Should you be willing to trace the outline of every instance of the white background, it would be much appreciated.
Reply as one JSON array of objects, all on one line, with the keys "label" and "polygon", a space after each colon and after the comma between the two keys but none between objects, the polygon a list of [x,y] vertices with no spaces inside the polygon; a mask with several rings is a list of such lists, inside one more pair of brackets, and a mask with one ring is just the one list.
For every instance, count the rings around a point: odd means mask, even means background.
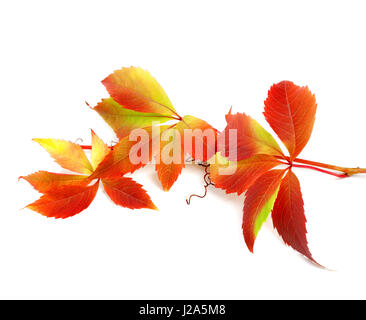
[{"label": "white background", "polygon": [[2,1],[0,7],[1,182],[0,223],[0,298],[73,298],[164,299],[325,298],[366,298],[366,231],[366,175],[341,180],[320,173],[297,169],[302,188],[308,224],[310,250],[320,263],[335,271],[325,271],[318,268],[284,245],[268,220],[258,236],[253,255],[246,249],[241,230],[243,196],[237,197],[212,188],[205,199],[193,199],[190,207],[184,201],[189,194],[203,192],[203,174],[200,168],[187,167],[169,194],[162,191],[152,165],[133,175],[144,186],[161,211],[134,211],[115,206],[101,190],[89,209],[70,219],[60,220],[46,218],[23,207],[38,198],[38,194],[24,181],[17,182],[17,177],[41,170],[62,171],[32,138],[38,137],[62,138],[74,141],[79,137],[89,144],[91,127],[108,143],[113,139],[113,133],[98,115],[84,105],[85,99],[93,105],[108,95],[100,81],[114,70],[126,66],[140,66],[150,71],[162,85],[180,114],[191,114],[204,119],[220,130],[225,126],[224,116],[232,104],[234,112],[247,112],[269,130],[262,114],[264,100],[271,84],[286,79],[307,86],[316,94],[318,109],[313,135],[301,158],[347,166],[366,166],[366,107],[365,96],[366,84],[365,3],[361,1],[117,1]]}]

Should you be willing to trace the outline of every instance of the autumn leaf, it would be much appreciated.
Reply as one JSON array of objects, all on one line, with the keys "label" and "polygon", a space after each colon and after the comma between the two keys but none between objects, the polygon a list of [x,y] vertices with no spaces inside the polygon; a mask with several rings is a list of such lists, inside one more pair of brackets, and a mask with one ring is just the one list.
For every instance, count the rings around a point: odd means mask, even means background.
[{"label": "autumn leaf", "polygon": [[[314,123],[317,105],[314,96],[307,87],[300,87],[288,81],[283,81],[272,86],[265,102],[265,118],[289,151],[289,157],[285,156],[272,135],[251,118],[243,113],[232,114],[231,110],[226,116],[227,126],[219,138],[219,150],[226,160],[210,164],[210,178],[217,188],[223,189],[228,193],[235,192],[239,194],[246,192],[243,213],[243,228],[244,238],[249,250],[253,251],[254,242],[261,227],[273,209],[272,218],[275,226],[285,243],[316,263],[307,246],[304,208],[299,182],[291,168],[305,166],[296,164],[296,160],[304,164],[304,160],[297,160],[297,156],[304,148],[310,137]],[[230,130],[235,130],[238,138],[233,140],[230,136]],[[281,170],[275,169],[279,165],[286,165],[287,169]],[[229,174],[221,174],[222,169],[233,171]],[[282,178],[286,170],[290,171]],[[315,168],[316,170],[324,172],[324,170]],[[217,160],[222,155],[216,155]]]},{"label": "autumn leaf", "polygon": [[245,197],[243,213],[243,222],[242,229],[243,227],[244,238],[249,250],[253,253],[254,242],[261,227],[266,220],[272,209],[277,195],[282,178],[286,170],[270,170],[258,178],[249,188]]},{"label": "autumn leaf", "polygon": [[141,68],[131,67],[129,68],[122,68],[121,70],[117,70],[102,81],[110,95],[114,100],[125,108],[133,110],[138,112],[155,113],[167,116],[178,116],[173,106],[165,92],[156,79],[147,71]]},{"label": "autumn leaf", "polygon": [[116,102],[111,98],[107,98],[109,99],[104,99],[92,109],[97,112],[113,130],[116,134],[119,139],[120,139],[130,134],[131,131],[138,128],[142,128],[150,126],[172,120],[172,117],[156,113],[150,113],[138,112],[125,108]]},{"label": "autumn leaf", "polygon": [[64,185],[63,187],[47,192],[38,200],[26,206],[30,209],[48,217],[61,218],[67,218],[75,215],[88,208],[95,197],[100,182],[98,181],[91,186],[84,186]]},{"label": "autumn leaf", "polygon": [[[113,146],[113,150],[107,155],[94,171],[89,178],[91,179],[100,178],[108,178],[121,176],[127,173],[132,173],[138,169],[143,167],[151,161],[153,156],[156,152],[156,148],[152,141],[160,140],[160,134],[168,128],[168,126],[163,126],[159,127],[152,127],[142,128],[137,133],[139,141],[131,140],[131,136],[127,136],[121,139],[117,144]],[[137,151],[141,151],[141,154],[135,163],[131,161],[131,152],[132,148]]]},{"label": "autumn leaf", "polygon": [[184,148],[182,141],[181,131],[176,128],[171,128],[164,131],[161,136],[160,149],[156,156],[156,164],[155,169],[157,173],[159,181],[161,182],[164,191],[169,191],[177,179],[185,165]]},{"label": "autumn leaf", "polygon": [[109,147],[97,136],[93,130],[91,130],[92,140],[91,159],[91,163],[94,170],[98,167],[98,166],[110,152],[111,151]]},{"label": "autumn leaf", "polygon": [[274,228],[278,230],[279,235],[283,238],[284,242],[317,264],[309,250],[306,235],[306,219],[304,211],[304,204],[299,181],[294,173],[290,169],[282,181],[273,209],[272,217]]},{"label": "autumn leaf", "polygon": [[[153,157],[158,155],[158,159],[156,169],[160,181],[165,191],[169,190],[176,180],[184,167],[184,155],[188,154],[199,160],[206,161],[209,156],[216,153],[217,131],[206,122],[192,116],[184,116],[182,120],[171,126],[158,126],[141,128],[141,139],[137,142],[132,140],[130,135],[123,138],[114,146],[112,151],[106,156],[90,177],[90,179],[115,177],[123,175],[127,173],[131,173],[149,163]],[[175,150],[174,154],[178,154],[178,158],[174,161],[167,161],[168,156],[162,156],[163,152],[168,149]],[[138,162],[131,161],[131,151],[133,148],[141,150],[141,155]],[[165,135],[170,134],[173,138],[168,141],[162,141],[160,136],[164,133]],[[153,143],[155,140],[159,144]],[[202,148],[197,148],[202,145]]]},{"label": "autumn leaf", "polygon": [[142,187],[142,185],[127,177],[119,177],[115,178],[105,179],[102,180],[105,191],[109,197],[115,204],[132,209],[136,209],[147,208],[157,210],[156,206],[155,206],[146,192]]},{"label": "autumn leaf", "polygon": [[[238,161],[250,158],[255,155],[260,154],[264,154],[276,156],[283,156],[281,149],[271,134],[264,129],[259,123],[250,117],[243,113],[231,114],[231,110],[226,116],[227,125],[224,131],[220,136],[219,141],[219,150],[223,153],[221,154],[231,160]],[[235,131],[238,139],[233,139],[229,131]],[[232,145],[234,142],[236,145]]]},{"label": "autumn leaf", "polygon": [[74,143],[68,141],[56,139],[33,139],[34,141],[39,143],[54,159],[60,166],[68,170],[79,173],[85,174],[89,174],[93,172],[93,168],[81,147]]},{"label": "autumn leaf", "polygon": [[[158,157],[159,161],[156,166],[158,177],[163,187],[164,191],[169,191],[172,186],[177,179],[185,165],[184,163],[186,154],[190,155],[194,160],[206,161],[216,153],[217,139],[217,130],[206,122],[193,116],[185,116],[172,128],[166,131],[162,134],[161,149]],[[164,141],[163,136],[171,137],[169,141]]]},{"label": "autumn leaf", "polygon": [[[164,190],[168,192],[177,179],[185,165],[185,154],[189,154],[196,160],[206,161],[217,152],[217,130],[206,122],[193,116],[187,116],[181,117],[176,111],[162,87],[150,73],[140,68],[131,67],[117,70],[102,81],[111,97],[103,100],[93,109],[110,125],[120,140],[113,148],[113,150],[104,160],[91,176],[91,178],[110,178],[133,172],[139,168],[143,167],[155,157],[157,161],[156,170],[160,181]],[[147,131],[150,138],[145,141],[140,141],[138,146],[128,136],[137,129],[142,129]],[[165,141],[161,140],[158,147],[154,148],[153,140],[158,138],[154,132],[158,126],[161,134],[167,130],[172,139]],[[137,147],[147,150],[139,163],[130,160],[130,151]],[[164,150],[173,151],[167,149],[175,149],[175,154],[176,161],[171,161],[169,156],[163,156]],[[169,126],[160,126],[158,125],[170,120],[177,121]]]},{"label": "autumn leaf", "polygon": [[36,190],[42,193],[46,193],[55,190],[59,189],[65,186],[79,186],[88,184],[87,177],[88,176],[82,175],[63,174],[57,173],[53,173],[45,171],[39,171],[29,175],[25,176],[18,177],[25,180],[31,184]]},{"label": "autumn leaf", "polygon": [[283,81],[272,86],[268,93],[268,96],[265,102],[265,108],[264,115],[267,121],[278,136],[283,142],[289,151],[291,160],[295,159],[303,149],[307,143],[311,135],[314,123],[317,106],[314,96],[307,87],[300,87],[289,81]]},{"label": "autumn leaf", "polygon": [[[226,193],[236,193],[239,195],[246,191],[259,177],[271,169],[281,164],[280,161],[271,155],[259,154],[247,159],[236,162],[232,161],[223,162],[217,158],[210,166],[210,178],[217,188],[220,188],[226,191]],[[219,174],[223,169],[230,173],[229,175]]]},{"label": "autumn leaf", "polygon": [[[73,216],[84,210],[90,205],[94,198],[98,189],[100,178],[95,179],[91,177],[95,168],[97,168],[107,155],[111,153],[110,149],[92,130],[91,163],[80,146],[74,144],[63,140],[49,139],[36,139],[51,155],[58,163],[69,170],[80,171],[90,175],[60,174],[40,171],[27,176],[20,177],[29,182],[35,189],[44,195],[39,199],[26,207],[48,217],[61,218],[65,218]],[[157,209],[142,186],[131,179],[120,176],[114,179],[102,180],[106,192],[115,203],[122,206],[133,209],[147,208],[152,209]]]},{"label": "autumn leaf", "polygon": [[183,134],[185,139],[184,144],[184,151],[190,155],[196,160],[206,161],[212,157],[216,153],[217,149],[217,130],[210,125],[206,122],[200,119],[193,116],[188,115],[183,117],[181,121],[176,125],[177,129]]}]

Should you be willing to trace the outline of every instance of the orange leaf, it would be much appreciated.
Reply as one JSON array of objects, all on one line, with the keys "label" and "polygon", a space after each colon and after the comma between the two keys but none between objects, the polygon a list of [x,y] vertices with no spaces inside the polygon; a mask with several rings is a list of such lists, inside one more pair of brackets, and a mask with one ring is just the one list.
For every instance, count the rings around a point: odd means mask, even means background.
[{"label": "orange leaf", "polygon": [[157,210],[156,206],[155,206],[146,192],[142,187],[142,186],[130,178],[125,177],[116,178],[104,179],[102,181],[105,191],[110,198],[115,204],[132,209],[136,209],[145,208]]},{"label": "orange leaf", "polygon": [[317,263],[313,258],[309,250],[306,235],[307,232],[306,227],[306,219],[303,205],[304,205],[299,181],[294,173],[290,169],[282,182],[273,209],[272,216],[273,224],[286,244],[290,246],[317,264]]},{"label": "orange leaf", "polygon": [[161,183],[164,191],[169,191],[170,189],[177,179],[185,165],[185,161],[184,152],[182,146],[183,145],[182,141],[183,137],[178,129],[172,128],[163,132],[161,138],[159,155],[155,168],[157,172],[159,180]]},{"label": "orange leaf", "polygon": [[[257,155],[248,159],[235,162],[230,162],[221,164],[219,160],[210,165],[210,176],[211,180],[215,185],[215,187],[223,189],[228,193],[232,193],[236,192],[239,195],[246,191],[261,175],[273,168],[281,164],[275,157],[267,155]],[[230,174],[219,173],[221,169],[229,170]]]},{"label": "orange leaf", "polygon": [[253,253],[254,242],[261,227],[266,220],[272,209],[275,201],[280,184],[282,178],[285,170],[272,170],[267,172],[254,182],[248,190],[245,197],[243,213],[243,228],[244,238],[249,250]]},{"label": "orange leaf", "polygon": [[73,216],[88,208],[95,196],[99,185],[99,180],[93,186],[64,186],[56,191],[47,193],[38,200],[27,206],[30,209],[48,217],[61,218],[65,218]]},{"label": "orange leaf", "polygon": [[86,186],[89,182],[86,180],[87,176],[79,175],[63,174],[53,173],[45,171],[39,171],[34,173],[27,176],[23,176],[19,177],[27,181],[38,191],[42,193],[46,193],[51,191],[55,191],[65,186]]},{"label": "orange leaf", "polygon": [[268,93],[268,96],[265,102],[265,107],[264,116],[272,128],[283,142],[289,151],[291,160],[295,159],[303,149],[307,143],[311,135],[314,123],[317,106],[315,97],[307,87],[300,87],[289,81],[283,81],[272,86]]},{"label": "orange leaf", "polygon": [[[185,165],[185,154],[189,154],[196,160],[206,161],[216,153],[217,139],[217,130],[203,120],[188,115],[182,118],[174,127],[167,130],[162,134],[161,142],[160,155],[159,161],[156,166],[156,170],[158,174],[159,179],[162,184],[164,191],[169,191],[172,186],[177,179]],[[170,141],[164,141],[167,137]]]}]

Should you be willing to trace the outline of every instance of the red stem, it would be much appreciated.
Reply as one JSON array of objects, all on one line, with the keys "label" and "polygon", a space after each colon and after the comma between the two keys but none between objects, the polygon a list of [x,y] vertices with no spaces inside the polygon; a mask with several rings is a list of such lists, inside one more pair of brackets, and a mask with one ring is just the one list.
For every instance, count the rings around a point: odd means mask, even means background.
[{"label": "red stem", "polygon": [[337,171],[343,172],[349,176],[359,173],[366,173],[366,169],[357,167],[358,168],[349,168],[331,165],[313,161],[297,158],[292,161],[299,163],[306,164],[310,165],[324,168]]},{"label": "red stem", "polygon": [[339,178],[345,178],[350,176],[345,173],[341,174],[340,174],[329,171],[315,167],[314,167],[307,165],[292,164],[292,167],[303,168],[309,169],[317,171],[328,174],[334,176],[338,177]]},{"label": "red stem", "polygon": [[[296,164],[292,162],[292,164],[289,159],[283,159],[282,157],[282,160],[287,160],[287,163],[281,162],[282,164],[286,164],[290,166],[291,167],[304,168],[314,170],[320,172],[340,178],[345,178],[357,173],[366,173],[366,169],[360,168],[348,168],[330,165],[312,161],[301,159],[296,159],[292,161],[300,163],[305,163],[304,165]],[[80,145],[81,148],[85,150],[91,150],[93,146],[89,145]],[[343,172],[342,174],[333,172],[319,168],[318,167],[328,168],[329,169]],[[113,149],[113,146],[108,147]],[[176,126],[175,125],[175,124],[171,126],[172,127]],[[316,167],[313,166],[318,166]]]},{"label": "red stem", "polygon": [[80,145],[81,148],[85,150],[91,150],[92,148],[92,146],[90,145]]}]

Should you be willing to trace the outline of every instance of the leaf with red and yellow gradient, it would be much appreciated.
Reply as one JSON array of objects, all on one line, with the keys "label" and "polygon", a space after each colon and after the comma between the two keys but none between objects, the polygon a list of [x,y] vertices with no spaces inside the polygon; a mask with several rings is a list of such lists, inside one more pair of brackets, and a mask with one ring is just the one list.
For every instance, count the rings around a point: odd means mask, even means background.
[{"label": "leaf with red and yellow gradient", "polygon": [[110,198],[115,204],[132,209],[137,209],[146,208],[150,209],[157,210],[156,206],[154,205],[149,196],[139,183],[136,182],[130,178],[126,177],[118,177],[114,178],[103,179],[102,181],[105,191]]},{"label": "leaf with red and yellow gradient", "polygon": [[185,157],[185,154],[189,154],[196,160],[206,161],[216,153],[217,145],[217,130],[203,120],[190,116],[185,116],[172,128],[165,131],[162,135],[159,161],[156,166],[158,177],[163,187],[164,191],[169,191],[172,186],[177,179],[185,165],[184,161]]},{"label": "leaf with red and yellow gradient", "polygon": [[283,81],[272,86],[268,92],[268,96],[264,103],[265,107],[264,115],[267,121],[285,145],[289,151],[291,160],[295,159],[303,149],[307,143],[311,135],[314,123],[317,106],[315,97],[307,87],[300,87],[289,81]]},{"label": "leaf with red and yellow gradient", "polygon": [[45,193],[62,188],[65,186],[87,186],[88,181],[86,180],[87,176],[81,175],[61,174],[57,173],[53,173],[45,171],[39,171],[29,175],[25,176],[18,177],[23,179],[30,183],[36,190],[42,193]]},{"label": "leaf with red and yellow gradient", "polygon": [[74,172],[85,174],[91,174],[93,171],[92,165],[91,165],[82,148],[78,145],[74,143],[68,141],[56,139],[32,139],[39,143],[54,159],[58,164],[64,168]]},{"label": "leaf with red and yellow gradient", "polygon": [[181,132],[182,140],[184,135],[184,152],[189,154],[196,160],[206,161],[216,154],[217,148],[217,130],[210,125],[206,122],[198,118],[189,115],[183,117],[181,121],[177,123],[176,128]]},{"label": "leaf with red and yellow gradient", "polygon": [[[250,117],[243,113],[231,114],[231,110],[226,116],[227,125],[224,131],[219,138],[219,151],[221,151],[222,155],[229,158],[229,160],[238,161],[247,159],[258,154],[265,154],[277,156],[282,156],[283,154],[280,147],[270,133],[265,130],[259,123]],[[233,130],[236,130],[236,140],[229,132]]]},{"label": "leaf with red and yellow gradient", "polygon": [[148,71],[135,67],[131,67],[129,68],[122,68],[121,70],[117,70],[102,81],[110,95],[115,101],[124,107],[138,112],[155,113],[168,116],[176,116],[177,114],[173,106],[165,92],[158,82],[156,80]]},{"label": "leaf with red and yellow gradient", "polygon": [[261,227],[266,220],[272,209],[275,202],[282,178],[286,170],[272,170],[265,173],[250,186],[246,193],[243,212],[243,223],[242,227],[245,241],[249,250],[253,253],[254,242]]},{"label": "leaf with red and yellow gradient", "polygon": [[61,218],[65,218],[73,216],[88,208],[95,196],[99,185],[99,180],[94,185],[88,186],[64,186],[55,190],[45,194],[38,200],[27,206],[30,209],[48,217]]},{"label": "leaf with red and yellow gradient", "polygon": [[92,140],[91,158],[91,162],[93,169],[96,169],[110,151],[110,148],[97,136],[93,130],[91,130]]},{"label": "leaf with red and yellow gradient", "polygon": [[273,208],[272,215],[273,225],[286,244],[290,246],[317,264],[318,264],[313,258],[309,250],[306,235],[307,232],[306,227],[306,219],[303,205],[304,205],[299,181],[294,173],[290,169],[283,179]]},{"label": "leaf with red and yellow gradient", "polygon": [[268,171],[281,164],[283,164],[274,157],[269,155],[262,155],[260,154],[247,159],[236,162],[232,161],[222,161],[217,153],[214,163],[210,163],[210,179],[215,185],[215,187],[223,189],[228,193],[233,193],[235,192],[239,195],[246,191],[258,178]]},{"label": "leaf with red and yellow gradient", "polygon": [[[162,126],[160,127],[148,127],[134,130],[134,137],[130,135],[125,137],[118,142],[99,165],[91,175],[89,179],[102,178],[119,177],[127,173],[131,173],[144,166],[151,161],[153,156],[157,150],[156,142],[160,140],[160,134],[169,127],[167,126]],[[135,140],[131,138],[136,138]]]},{"label": "leaf with red and yellow gradient", "polygon": [[185,160],[182,141],[183,137],[182,132],[177,128],[172,128],[163,132],[161,136],[160,150],[156,158],[157,162],[155,168],[157,172],[159,180],[161,183],[164,191],[169,191],[170,189],[177,179],[185,165]]},{"label": "leaf with red and yellow gradient", "polygon": [[146,127],[151,126],[155,123],[163,123],[172,119],[170,116],[166,116],[159,114],[155,113],[151,113],[137,112],[123,107],[111,98],[107,98],[109,99],[104,99],[93,108],[105,121],[114,131],[119,139],[123,138],[128,135],[133,129]]}]

